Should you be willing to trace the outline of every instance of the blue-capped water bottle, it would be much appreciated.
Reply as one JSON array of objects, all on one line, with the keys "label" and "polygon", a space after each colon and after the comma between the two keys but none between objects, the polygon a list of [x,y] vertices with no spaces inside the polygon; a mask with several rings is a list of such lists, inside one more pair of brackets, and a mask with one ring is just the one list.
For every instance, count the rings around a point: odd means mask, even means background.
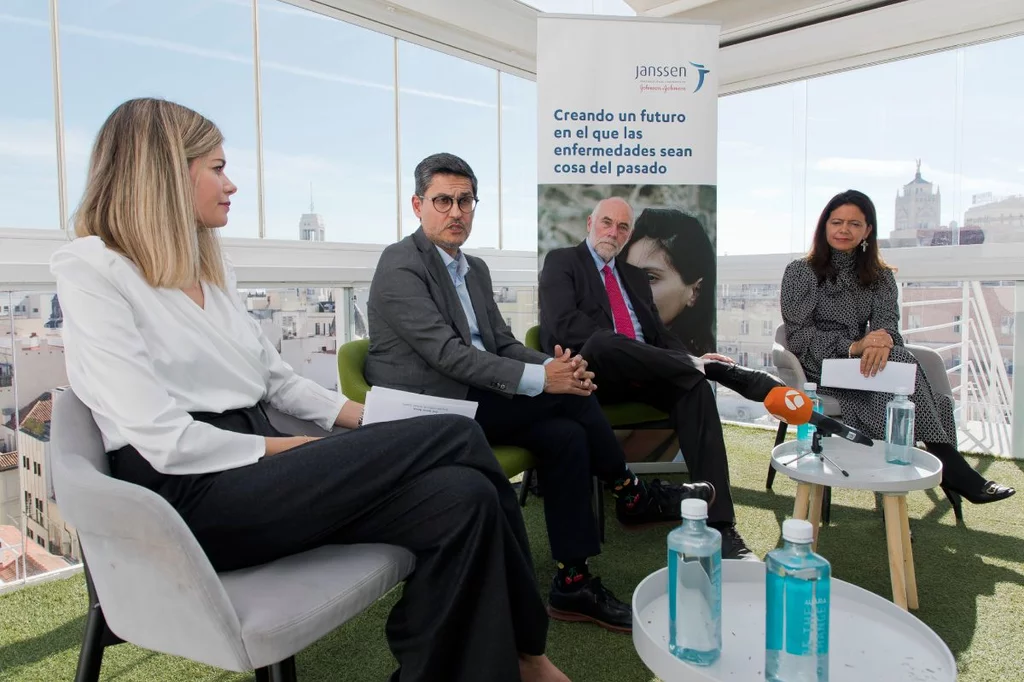
[{"label": "blue-capped water bottle", "polygon": [[908,398],[911,393],[909,389],[900,387],[896,389],[892,400],[888,402],[886,408],[885,453],[886,461],[893,464],[908,465],[913,462],[913,449],[916,443],[915,436],[915,404]]},{"label": "blue-capped water bottle", "polygon": [[669,533],[668,540],[669,638],[669,651],[678,658],[696,665],[707,666],[719,659],[721,648],[721,532],[707,526],[707,502],[699,499],[686,499],[681,502],[682,525]]},{"label": "blue-capped water bottle", "polygon": [[769,552],[766,558],[766,648],[765,679],[769,682],[827,682],[829,671],[830,563],[812,551],[813,526],[805,520],[788,519],[782,523],[783,547]]},{"label": "blue-capped water bottle", "polygon": [[[797,440],[799,443],[798,448],[799,452],[805,453],[810,451],[813,437],[816,427],[812,424],[808,422],[797,426]],[[822,402],[816,393],[817,385],[813,382],[807,382],[803,384],[803,391],[812,400],[812,408],[815,412],[822,413],[823,409]]]}]

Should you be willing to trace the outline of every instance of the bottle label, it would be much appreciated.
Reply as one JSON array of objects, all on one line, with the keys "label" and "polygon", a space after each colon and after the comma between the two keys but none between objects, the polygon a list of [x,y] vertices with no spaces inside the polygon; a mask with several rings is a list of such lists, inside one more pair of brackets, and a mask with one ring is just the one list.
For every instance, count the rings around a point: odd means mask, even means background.
[{"label": "bottle label", "polygon": [[768,573],[766,577],[767,618],[766,627],[766,649],[783,651],[793,655],[827,654],[829,638],[829,580],[805,580]]}]

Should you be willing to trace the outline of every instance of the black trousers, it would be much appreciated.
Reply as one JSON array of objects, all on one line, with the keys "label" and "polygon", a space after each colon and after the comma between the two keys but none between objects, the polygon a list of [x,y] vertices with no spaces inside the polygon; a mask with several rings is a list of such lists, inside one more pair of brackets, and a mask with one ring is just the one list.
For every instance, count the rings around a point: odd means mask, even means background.
[{"label": "black trousers", "polygon": [[[502,682],[519,682],[518,653],[538,655],[544,652],[548,620],[537,586],[526,531],[513,489],[494,458],[483,432],[473,420],[452,416],[428,416],[368,426],[325,438],[243,467],[205,475],[169,476],[155,472],[131,446],[110,454],[116,477],[148,486],[163,496],[178,510],[219,572],[263,563],[325,544],[378,542],[408,547],[416,556],[416,567],[405,583],[403,595],[390,614],[386,627],[388,642],[400,666],[391,680],[416,682],[498,680]],[[226,430],[279,436],[258,407],[216,415],[192,415]]]},{"label": "black trousers", "polygon": [[560,561],[581,559],[600,554],[600,538],[591,503],[591,480],[593,476],[610,483],[622,478],[626,470],[624,453],[596,398],[542,393],[536,396],[515,396],[510,399],[487,391],[471,388],[467,399],[478,402],[476,417],[491,443],[527,448],[536,456],[544,487],[545,518],[553,558]]},{"label": "black trousers", "polygon": [[706,376],[695,367],[687,353],[655,347],[608,330],[602,330],[592,335],[580,352],[594,372],[599,395],[604,402],[638,401],[655,406],[669,414],[692,480],[710,482],[716,489],[716,500],[708,509],[708,523],[730,523],[736,519],[731,493],[726,448],[714,393]]}]

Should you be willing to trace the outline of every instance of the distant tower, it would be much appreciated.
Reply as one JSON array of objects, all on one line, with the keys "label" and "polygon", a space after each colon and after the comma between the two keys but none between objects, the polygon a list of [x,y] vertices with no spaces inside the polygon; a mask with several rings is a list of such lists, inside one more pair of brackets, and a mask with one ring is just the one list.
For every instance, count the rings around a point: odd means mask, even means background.
[{"label": "distant tower", "polygon": [[325,223],[322,216],[315,213],[312,190],[312,184],[310,184],[310,212],[301,216],[299,225],[300,235],[300,240],[321,242],[325,241]]},{"label": "distant tower", "polygon": [[930,229],[938,229],[940,225],[941,196],[937,187],[933,190],[933,183],[924,180],[921,175],[921,159],[916,159],[917,170],[914,179],[897,192],[895,203],[895,223],[894,227],[895,231]]}]

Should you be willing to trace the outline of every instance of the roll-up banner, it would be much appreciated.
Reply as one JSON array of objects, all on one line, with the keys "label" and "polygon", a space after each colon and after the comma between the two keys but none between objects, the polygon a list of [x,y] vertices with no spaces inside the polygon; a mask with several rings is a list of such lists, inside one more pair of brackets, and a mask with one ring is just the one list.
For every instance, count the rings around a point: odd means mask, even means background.
[{"label": "roll-up banner", "polygon": [[588,237],[588,225],[609,217],[604,214],[625,211],[632,221],[632,233],[617,257],[647,271],[661,319],[697,356],[715,350],[716,272],[717,69],[719,25],[636,18],[542,15],[538,20],[537,72],[538,126],[538,245],[539,269],[550,250],[576,245]]}]

